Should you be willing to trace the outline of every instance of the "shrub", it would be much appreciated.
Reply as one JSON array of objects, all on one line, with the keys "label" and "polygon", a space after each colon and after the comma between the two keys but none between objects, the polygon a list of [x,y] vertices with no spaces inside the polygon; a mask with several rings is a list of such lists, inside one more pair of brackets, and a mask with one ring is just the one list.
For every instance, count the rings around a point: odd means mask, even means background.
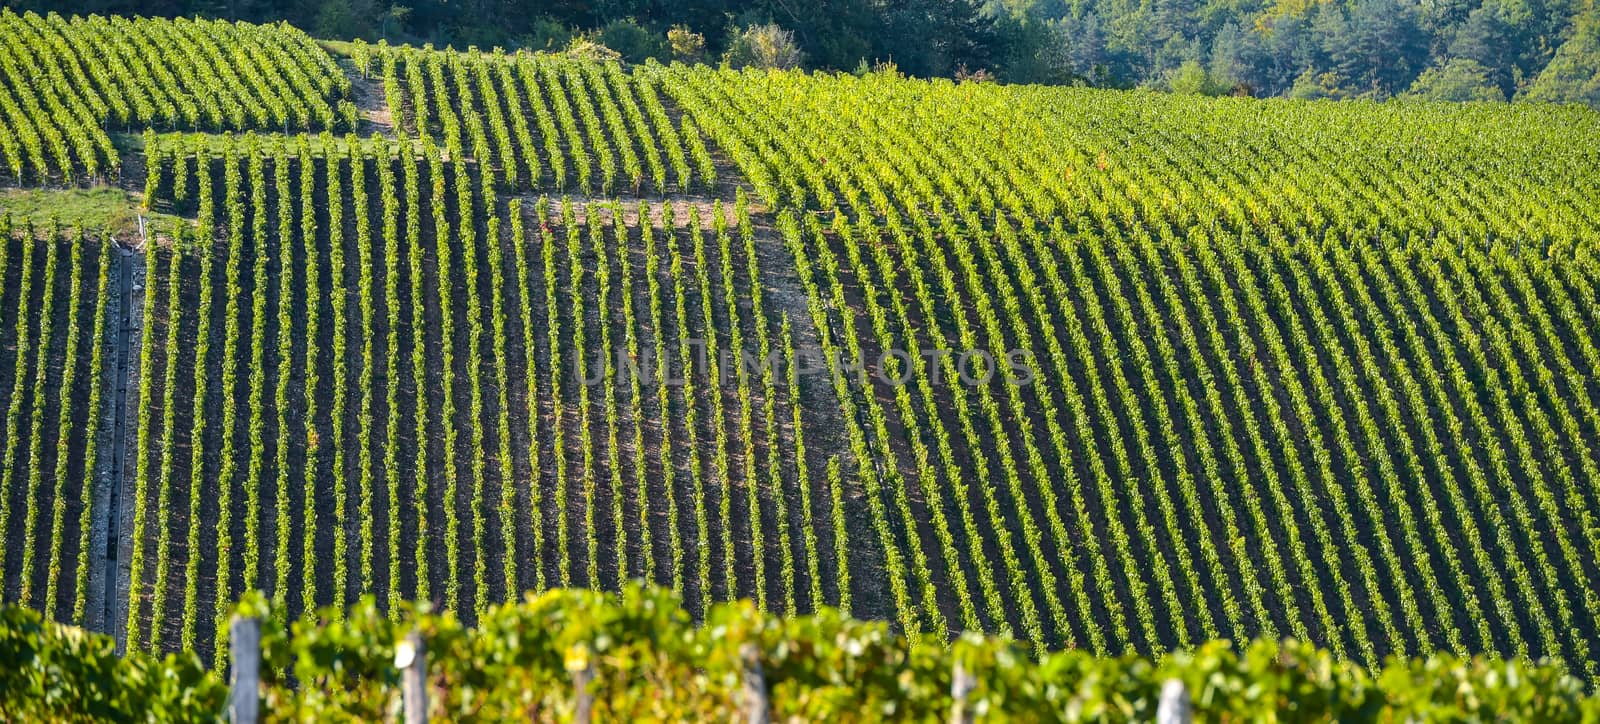
[{"label": "shrub", "polygon": [[530,32],[519,38],[519,43],[522,47],[533,51],[556,52],[567,46],[573,39],[573,33],[571,28],[557,20],[545,16],[534,20]]},{"label": "shrub", "polygon": [[642,63],[649,59],[664,59],[668,57],[670,50],[660,35],[652,32],[631,18],[612,21],[600,29],[595,39],[600,45],[615,51],[625,60],[630,63]]},{"label": "shrub", "polygon": [[1230,86],[1217,80],[1196,60],[1189,60],[1167,74],[1167,85],[1171,92],[1179,94],[1194,95],[1219,96],[1227,93],[1231,90]]},{"label": "shrub", "polygon": [[601,43],[596,38],[586,35],[579,35],[574,37],[563,52],[567,56],[580,59],[601,62],[622,60],[621,54]]},{"label": "shrub", "polygon": [[749,25],[744,31],[734,32],[723,60],[725,65],[737,69],[748,67],[771,69],[791,69],[799,67],[803,63],[804,55],[795,41],[793,33],[773,24]]},{"label": "shrub", "polygon": [[[1304,642],[1261,640],[1240,646],[1214,640],[1154,660],[1135,655],[1098,656],[1077,648],[1035,656],[1011,640],[966,634],[948,645],[908,642],[885,623],[854,620],[825,606],[809,617],[763,615],[750,601],[714,605],[697,626],[672,592],[630,584],[618,595],[577,589],[553,590],[488,610],[471,630],[450,613],[430,614],[424,604],[385,614],[366,596],[345,613],[326,608],[285,627],[259,592],[246,596],[237,613],[262,620],[262,706],[272,720],[380,720],[397,710],[404,637],[414,629],[425,641],[431,717],[446,720],[562,719],[574,712],[574,673],[591,671],[594,712],[600,720],[725,720],[738,716],[747,655],[757,657],[768,694],[769,714],[780,720],[937,720],[952,712],[951,681],[957,666],[974,678],[965,709],[1003,720],[1150,720],[1165,682],[1183,681],[1198,721],[1389,721],[1414,720],[1595,721],[1600,702],[1557,666],[1439,654],[1417,659],[1396,659],[1373,673]],[[118,658],[112,638],[43,622],[35,611],[0,607],[0,699],[7,717],[22,720],[216,720],[228,694],[221,673],[203,671],[192,653],[158,660],[139,654]]]},{"label": "shrub", "polygon": [[169,655],[161,659],[135,653],[119,658],[113,638],[43,621],[36,611],[10,606],[0,609],[0,710],[7,721],[40,721],[95,720],[198,721],[213,718],[221,710],[228,691],[217,676],[204,670],[195,654]]},{"label": "shrub", "polygon": [[1430,100],[1459,102],[1474,101],[1505,102],[1505,94],[1490,80],[1490,71],[1475,60],[1458,58],[1424,71],[1411,86],[1410,95]]},{"label": "shrub", "polygon": [[682,25],[674,25],[667,33],[667,39],[673,59],[688,63],[697,63],[704,60],[705,52],[705,40],[704,35],[692,31],[689,27]]}]

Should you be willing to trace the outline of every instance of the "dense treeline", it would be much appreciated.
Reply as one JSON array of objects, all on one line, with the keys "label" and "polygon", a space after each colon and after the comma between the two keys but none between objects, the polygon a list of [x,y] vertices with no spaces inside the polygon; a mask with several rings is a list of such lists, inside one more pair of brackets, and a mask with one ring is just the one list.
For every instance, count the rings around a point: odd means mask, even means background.
[{"label": "dense treeline", "polygon": [[1600,87],[1594,80],[1600,69],[1600,13],[1591,2],[1522,3],[1497,0],[1443,4],[1396,0],[1343,0],[1339,2],[1265,1],[1235,4],[1225,11],[1187,0],[1134,4],[1088,0],[998,0],[1022,18],[1026,49],[1013,58],[1010,77],[1048,82],[1083,76],[1098,85],[1140,85],[1211,94],[1288,95],[1303,98],[1391,97],[1406,95],[1457,101],[1529,99],[1600,104]]},{"label": "dense treeline", "polygon": [[1415,0],[1256,0],[1219,6],[1184,0],[1132,3],[1097,0],[829,0],[796,4],[763,0],[611,0],[607,2],[488,0],[387,2],[383,0],[79,0],[62,4],[7,0],[6,5],[66,11],[152,15],[200,15],[265,22],[285,20],[325,38],[362,38],[548,50],[599,43],[638,63],[646,58],[739,62],[749,45],[744,30],[770,22],[788,30],[808,66],[846,70],[888,62],[916,76],[949,76],[982,70],[1011,82],[1067,83],[1114,87],[1144,86],[1181,92],[1322,98],[1418,96],[1443,100],[1536,100],[1600,104],[1600,11],[1591,0],[1528,4],[1509,0],[1472,0],[1462,3],[1422,3]]},{"label": "dense treeline", "polygon": [[580,34],[590,35],[632,60],[673,57],[675,44],[668,42],[667,31],[675,25],[700,36],[703,51],[684,58],[718,60],[735,42],[734,31],[772,22],[794,32],[798,44],[816,67],[853,68],[861,61],[892,60],[921,75],[949,74],[962,64],[973,68],[997,66],[1005,42],[975,0],[823,0],[799,4],[766,0],[562,0],[531,2],[520,0],[404,0],[152,0],[73,0],[65,3],[34,0],[5,0],[4,5],[45,11],[156,16],[200,15],[265,23],[285,20],[321,38],[430,42],[443,45],[561,50]]}]

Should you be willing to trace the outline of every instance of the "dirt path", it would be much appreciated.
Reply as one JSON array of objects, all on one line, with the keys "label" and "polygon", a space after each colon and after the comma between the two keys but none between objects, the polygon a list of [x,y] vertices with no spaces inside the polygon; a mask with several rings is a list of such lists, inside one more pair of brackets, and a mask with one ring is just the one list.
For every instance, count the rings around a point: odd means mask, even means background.
[{"label": "dirt path", "polygon": [[140,310],[135,310],[135,288],[145,282],[137,261],[143,257],[123,248],[117,258],[117,323],[114,328],[111,400],[109,409],[110,455],[106,457],[108,470],[96,476],[107,481],[103,494],[97,492],[92,533],[94,541],[103,541],[103,563],[97,575],[91,574],[87,627],[114,635],[120,654],[126,644],[119,623],[125,618],[126,600],[123,548],[131,543],[125,526],[131,521],[130,496],[124,495],[124,484],[128,477],[129,448],[135,435],[129,433],[134,421],[128,398],[130,386],[136,383],[138,371],[133,346],[141,331]]},{"label": "dirt path", "polygon": [[363,78],[352,61],[340,59],[339,66],[351,80],[351,98],[359,113],[361,124],[357,131],[360,136],[367,137],[375,133],[389,139],[394,139],[394,120],[392,112],[388,105],[381,80],[375,76]]}]

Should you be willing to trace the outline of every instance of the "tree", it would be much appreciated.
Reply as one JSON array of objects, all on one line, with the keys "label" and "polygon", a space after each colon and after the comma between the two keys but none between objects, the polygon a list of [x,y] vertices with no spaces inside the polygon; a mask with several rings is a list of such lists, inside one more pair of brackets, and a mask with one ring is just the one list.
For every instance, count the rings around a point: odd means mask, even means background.
[{"label": "tree", "polygon": [[410,6],[392,5],[379,17],[380,33],[380,38],[387,41],[390,37],[390,30],[403,28],[411,12]]},{"label": "tree", "polygon": [[1340,99],[1348,97],[1348,92],[1343,88],[1344,84],[1343,79],[1336,73],[1331,72],[1318,74],[1314,71],[1308,69],[1295,79],[1294,83],[1288,93],[1289,97],[1299,100]]},{"label": "tree", "polygon": [[754,67],[772,69],[790,69],[800,67],[805,56],[795,41],[793,33],[774,24],[748,26],[745,30],[734,35],[724,56],[724,63],[733,68]]},{"label": "tree", "polygon": [[1409,95],[1430,100],[1463,102],[1472,101],[1488,101],[1503,102],[1507,97],[1492,80],[1492,71],[1475,60],[1463,58],[1455,58],[1440,66],[1435,66],[1422,73],[1412,85]]},{"label": "tree", "polygon": [[1340,33],[1330,22],[1322,39],[1336,70],[1351,83],[1351,89],[1364,95],[1389,96],[1409,87],[1426,63],[1428,42],[1418,22],[1416,6],[1407,0],[1358,0],[1349,13],[1346,32]]},{"label": "tree", "polygon": [[672,27],[667,33],[668,44],[671,50],[673,59],[688,63],[697,63],[704,59],[706,47],[704,34],[693,32],[688,26],[680,24]]},{"label": "tree", "polygon": [[1080,17],[1070,15],[1060,19],[1053,24],[1053,36],[1064,67],[1079,77],[1089,78],[1095,85],[1105,85],[1114,74],[1115,59],[1108,47],[1108,41],[1103,21],[1099,15],[1092,11]]},{"label": "tree", "polygon": [[1502,98],[1515,92],[1513,69],[1517,59],[1515,29],[1499,5],[1487,4],[1472,11],[1464,22],[1456,29],[1448,51],[1450,58],[1474,61],[1485,72],[1489,81],[1499,88]]},{"label": "tree", "polygon": [[625,18],[608,22],[598,33],[597,40],[600,44],[616,51],[625,60],[630,63],[642,63],[648,59],[663,59],[668,57],[669,50],[663,37],[647,29],[631,18]]},{"label": "tree", "polygon": [[958,66],[974,70],[994,66],[999,57],[996,51],[1001,44],[994,18],[986,14],[971,0],[887,0],[879,4],[882,25],[874,45],[876,59],[893,61],[908,74],[916,76],[950,75]]},{"label": "tree", "polygon": [[1208,73],[1214,81],[1228,85],[1231,89],[1241,89],[1247,93],[1253,93],[1259,86],[1263,67],[1268,60],[1257,35],[1247,32],[1236,23],[1227,23],[1218,33],[1212,43]]},{"label": "tree", "polygon": [[518,45],[532,51],[556,52],[568,46],[574,35],[572,28],[553,18],[543,17],[534,20],[527,33],[518,38]]},{"label": "tree", "polygon": [[[721,2],[727,11],[711,25],[698,25],[689,21],[689,27],[706,29],[727,27],[728,31],[722,50],[728,50],[742,28],[774,24],[792,32],[808,63],[822,67],[847,68],[873,55],[874,39],[882,34],[882,13],[873,0],[811,0],[807,2],[788,0],[692,0],[688,5],[704,2]],[[680,18],[667,11],[669,19],[676,23]]]},{"label": "tree", "polygon": [[1528,100],[1547,102],[1568,102],[1585,103],[1600,109],[1600,8],[1595,8],[1580,16],[1574,23],[1574,31],[1570,38],[1559,47],[1551,61],[1532,83],[1523,97]]},{"label": "tree", "polygon": [[353,38],[369,35],[379,15],[375,10],[372,0],[328,0],[319,7],[312,30],[314,34],[320,37],[343,38]]},{"label": "tree", "polygon": [[606,46],[596,38],[585,34],[574,36],[563,53],[568,56],[587,60],[603,62],[621,60],[623,56],[615,50]]},{"label": "tree", "polygon": [[1168,72],[1166,83],[1171,92],[1179,94],[1217,96],[1226,94],[1231,88],[1228,84],[1222,83],[1213,78],[1203,65],[1197,60],[1192,59],[1185,62],[1176,69]]},{"label": "tree", "polygon": [[1259,56],[1254,64],[1253,73],[1241,79],[1259,94],[1274,95],[1287,93],[1295,84],[1298,77],[1307,71],[1322,72],[1332,64],[1323,49],[1314,20],[1324,20],[1324,16],[1336,23],[1340,32],[1344,32],[1343,14],[1331,6],[1323,6],[1314,17],[1292,16],[1274,16],[1263,19],[1259,30],[1247,34],[1256,46]]},{"label": "tree", "polygon": [[1083,19],[1068,16],[1052,20],[1028,18],[1001,17],[996,20],[995,30],[1002,42],[1001,77],[1011,83],[1060,84],[1102,83],[1094,80],[1095,68],[1105,68],[1106,41],[1097,16],[1091,14]]}]

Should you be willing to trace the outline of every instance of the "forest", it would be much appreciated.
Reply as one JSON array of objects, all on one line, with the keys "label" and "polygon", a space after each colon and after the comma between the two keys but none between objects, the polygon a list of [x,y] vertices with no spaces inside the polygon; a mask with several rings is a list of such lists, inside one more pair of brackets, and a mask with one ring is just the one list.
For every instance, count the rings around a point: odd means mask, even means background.
[{"label": "forest", "polygon": [[79,13],[206,17],[255,22],[287,21],[319,38],[529,50],[608,49],[630,63],[648,60],[748,64],[751,44],[780,44],[777,64],[850,72],[889,67],[915,77],[971,77],[1009,82],[1152,89],[1190,94],[1343,99],[1423,98],[1432,100],[1573,102],[1600,106],[1600,7],[1592,0],[1151,0],[814,0],[407,0],[4,0],[12,8]]}]

